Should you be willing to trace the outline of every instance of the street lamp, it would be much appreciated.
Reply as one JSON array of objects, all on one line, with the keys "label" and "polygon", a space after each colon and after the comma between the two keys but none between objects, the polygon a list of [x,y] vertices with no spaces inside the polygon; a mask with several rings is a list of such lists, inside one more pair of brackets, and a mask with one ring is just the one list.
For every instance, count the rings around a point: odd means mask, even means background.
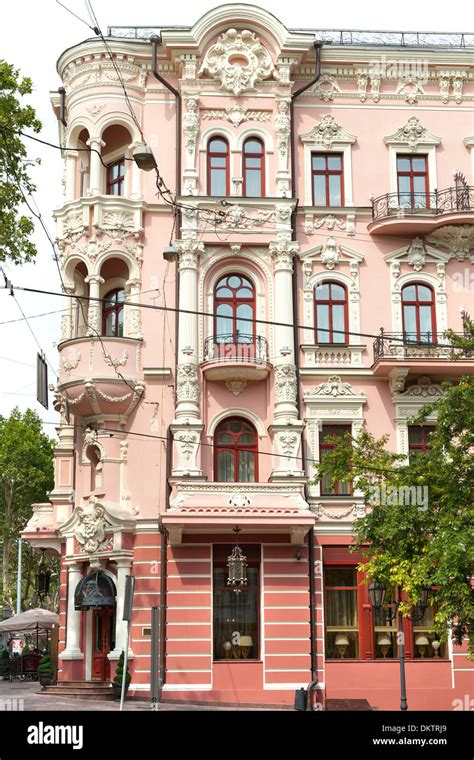
[{"label": "street lamp", "polygon": [[[406,691],[404,648],[403,615],[400,609],[401,597],[401,589],[397,586],[397,597],[394,604],[395,610],[387,609],[387,616],[390,623],[396,616],[398,620],[398,645],[400,668],[400,688],[401,694],[400,705],[400,709],[404,711],[408,710]],[[372,581],[369,587],[369,596],[371,604],[374,610],[379,610],[383,608],[386,592],[386,588],[384,583],[380,581]],[[430,586],[423,586],[420,598],[413,609],[412,615],[407,618],[413,622],[418,622],[423,616],[428,606]]]}]

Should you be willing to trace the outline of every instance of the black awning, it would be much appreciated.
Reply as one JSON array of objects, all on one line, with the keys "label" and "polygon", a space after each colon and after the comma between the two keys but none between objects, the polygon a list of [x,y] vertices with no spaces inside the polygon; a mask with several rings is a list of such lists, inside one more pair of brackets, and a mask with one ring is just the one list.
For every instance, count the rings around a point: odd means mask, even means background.
[{"label": "black awning", "polygon": [[75,610],[87,610],[91,608],[99,608],[114,607],[116,603],[115,599],[116,595],[116,588],[114,582],[107,574],[100,570],[91,572],[79,582],[76,588],[74,596],[74,604]]}]

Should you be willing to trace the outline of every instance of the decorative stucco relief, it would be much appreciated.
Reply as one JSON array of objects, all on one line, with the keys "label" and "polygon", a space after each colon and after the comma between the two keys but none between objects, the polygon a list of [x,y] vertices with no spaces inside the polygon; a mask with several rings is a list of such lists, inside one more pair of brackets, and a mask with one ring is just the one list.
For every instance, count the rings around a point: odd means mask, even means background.
[{"label": "decorative stucco relief", "polygon": [[248,30],[237,31],[236,29],[231,28],[219,36],[218,40],[207,52],[199,73],[208,73],[220,82],[220,89],[232,93],[237,97],[243,93],[254,90],[257,83],[277,74],[268,50],[264,47],[255,33]]}]

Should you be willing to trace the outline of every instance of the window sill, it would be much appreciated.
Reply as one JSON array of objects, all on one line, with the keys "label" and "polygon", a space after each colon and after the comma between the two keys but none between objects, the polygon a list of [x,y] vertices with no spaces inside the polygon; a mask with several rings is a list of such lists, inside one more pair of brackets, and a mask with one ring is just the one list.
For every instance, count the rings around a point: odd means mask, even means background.
[{"label": "window sill", "polygon": [[[399,657],[393,658],[361,659],[339,658],[325,658],[325,663],[338,663],[367,664],[390,663],[399,666]],[[405,663],[431,663],[435,662],[444,663],[449,663],[452,661],[448,658],[443,658],[440,657],[436,658],[411,658],[409,659],[405,658]]]},{"label": "window sill", "polygon": [[228,658],[230,659],[212,660],[213,665],[228,664],[243,664],[247,663],[258,664],[263,664],[263,660],[247,658],[248,659],[238,658],[240,659]]}]

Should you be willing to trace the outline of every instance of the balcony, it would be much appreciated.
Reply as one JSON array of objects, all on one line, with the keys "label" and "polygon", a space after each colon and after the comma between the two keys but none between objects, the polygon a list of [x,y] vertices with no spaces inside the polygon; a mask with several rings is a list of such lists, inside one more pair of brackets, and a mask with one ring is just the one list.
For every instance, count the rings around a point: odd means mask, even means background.
[{"label": "balcony", "polygon": [[273,533],[289,533],[293,544],[300,545],[309,529],[314,525],[315,519],[305,498],[304,487],[301,483],[289,484],[280,484],[264,482],[248,483],[226,483],[220,482],[192,483],[178,482],[172,484],[172,491],[170,499],[170,508],[162,517],[163,523],[169,532],[171,543],[181,544],[183,533],[195,533],[204,530],[213,530],[224,533],[230,533],[234,530],[236,523],[247,533],[258,533],[263,530],[269,530]]},{"label": "balcony", "polygon": [[323,369],[363,368],[363,356],[365,349],[365,345],[361,344],[338,344],[334,343],[330,344],[305,344],[301,346],[304,357],[304,361],[300,371],[302,376],[307,375],[314,374],[315,371]]},{"label": "balcony", "polygon": [[388,193],[372,200],[372,221],[368,226],[369,233],[383,235],[405,234],[410,235],[423,235],[428,234],[438,228],[450,224],[474,224],[474,190],[473,186],[463,185],[429,193]]},{"label": "balcony", "polygon": [[442,333],[423,333],[419,335],[408,333],[387,333],[382,329],[373,344],[374,357],[373,372],[375,376],[389,376],[391,372],[401,366],[415,373],[437,376],[457,377],[473,371],[474,357],[454,360],[456,354]]},{"label": "balcony", "polygon": [[141,351],[142,343],[139,339],[111,337],[82,337],[64,341],[59,345],[60,363],[58,390],[64,395],[70,413],[87,421],[99,420],[111,420],[123,423],[138,404],[144,390],[144,384],[141,378]]},{"label": "balcony", "polygon": [[239,380],[244,381],[252,380],[257,381],[265,379],[268,375],[271,368],[269,360],[268,342],[264,336],[236,333],[238,334],[218,335],[209,337],[205,340],[203,357],[202,370],[208,380],[227,381]]}]

